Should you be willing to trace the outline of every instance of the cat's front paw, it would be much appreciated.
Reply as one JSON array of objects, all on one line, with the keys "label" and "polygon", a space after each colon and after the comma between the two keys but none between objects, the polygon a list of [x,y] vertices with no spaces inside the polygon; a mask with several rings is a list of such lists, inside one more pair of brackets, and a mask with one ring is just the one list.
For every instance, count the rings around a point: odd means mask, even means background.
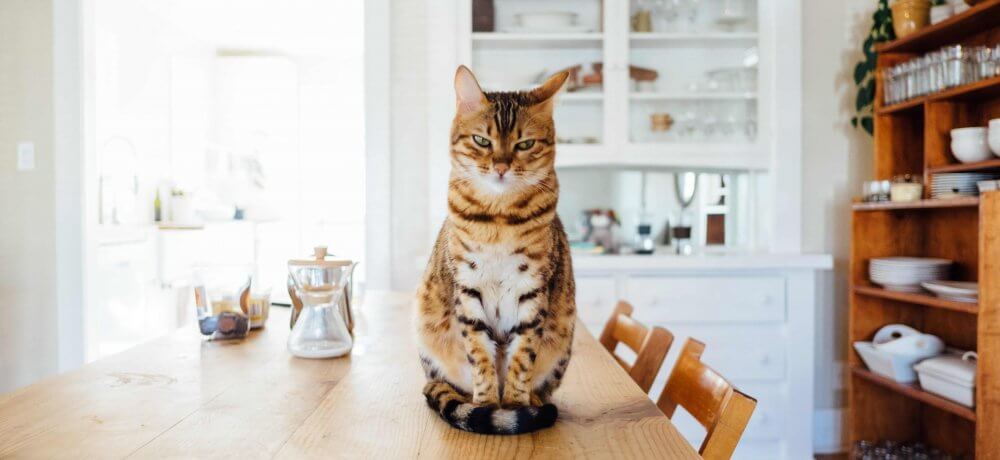
[{"label": "cat's front paw", "polygon": [[475,393],[473,397],[473,403],[478,406],[500,407],[500,398],[496,390],[493,391],[488,391],[484,392],[480,391]]},{"label": "cat's front paw", "polygon": [[502,400],[502,407],[511,408],[521,407],[530,405],[531,400],[530,396],[527,392],[515,390],[513,391],[505,391]]}]

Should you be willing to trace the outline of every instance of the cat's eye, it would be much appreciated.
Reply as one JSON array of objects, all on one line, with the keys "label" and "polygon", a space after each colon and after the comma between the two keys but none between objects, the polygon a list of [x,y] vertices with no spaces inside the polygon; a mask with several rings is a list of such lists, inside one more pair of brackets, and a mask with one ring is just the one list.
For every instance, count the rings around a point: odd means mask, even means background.
[{"label": "cat's eye", "polygon": [[518,150],[523,151],[529,149],[534,145],[535,141],[530,139],[528,140],[522,141],[518,143],[515,145],[515,149]]},{"label": "cat's eye", "polygon": [[491,144],[490,140],[478,135],[472,135],[473,139],[476,144],[482,147],[489,147]]}]

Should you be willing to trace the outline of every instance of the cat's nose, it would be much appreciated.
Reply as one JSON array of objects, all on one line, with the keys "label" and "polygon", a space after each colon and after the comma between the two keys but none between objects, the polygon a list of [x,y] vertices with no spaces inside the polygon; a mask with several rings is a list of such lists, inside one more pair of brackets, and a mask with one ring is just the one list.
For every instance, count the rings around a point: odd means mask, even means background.
[{"label": "cat's nose", "polygon": [[501,178],[508,172],[509,168],[509,164],[505,163],[495,163],[494,166],[495,169]]}]

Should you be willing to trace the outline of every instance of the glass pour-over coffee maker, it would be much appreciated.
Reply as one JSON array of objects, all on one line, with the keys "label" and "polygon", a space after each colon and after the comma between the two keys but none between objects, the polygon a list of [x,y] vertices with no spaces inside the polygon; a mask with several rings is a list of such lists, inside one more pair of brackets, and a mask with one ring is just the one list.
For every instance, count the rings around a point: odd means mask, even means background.
[{"label": "glass pour-over coffee maker", "polygon": [[306,358],[328,358],[341,356],[350,352],[354,341],[348,326],[346,288],[349,284],[355,263],[347,260],[318,259],[320,260],[293,260],[288,262],[290,277],[294,284],[295,293],[302,303],[302,309],[294,323],[288,339],[287,349],[295,356]]}]

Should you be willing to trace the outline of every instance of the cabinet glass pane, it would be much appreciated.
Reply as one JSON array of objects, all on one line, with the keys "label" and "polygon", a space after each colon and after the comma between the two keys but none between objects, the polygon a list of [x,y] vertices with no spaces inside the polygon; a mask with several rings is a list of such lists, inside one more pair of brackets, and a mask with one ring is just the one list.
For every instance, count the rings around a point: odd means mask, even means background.
[{"label": "cabinet glass pane", "polygon": [[[679,245],[671,230],[675,227],[689,227],[690,237],[685,243],[689,244],[692,253],[748,249],[753,247],[756,221],[753,208],[761,178],[745,172],[695,172],[683,170],[668,170],[646,171],[611,168],[576,168],[559,171],[560,189],[573,192],[561,194],[557,211],[576,250],[595,252],[594,243],[600,243],[605,236],[596,233],[591,216],[596,212],[611,215],[606,211],[612,211],[616,222],[610,230],[613,246],[610,252],[629,253],[635,250],[641,225],[648,224],[656,253],[674,253]],[[602,223],[609,223],[607,219],[598,219]]]},{"label": "cabinet glass pane", "polygon": [[756,141],[758,129],[758,65],[757,4],[755,0],[631,0],[629,7],[629,65],[628,92],[629,140],[636,143],[752,143]]},{"label": "cabinet glass pane", "polygon": [[542,2],[531,0],[472,0],[472,35],[471,66],[486,91],[528,89],[541,83],[548,77],[562,70],[570,70],[571,76],[565,93],[561,95],[556,113],[559,140],[560,144],[598,144],[603,142],[604,96],[603,80],[599,71],[604,58],[603,2],[598,0],[554,0]]}]

